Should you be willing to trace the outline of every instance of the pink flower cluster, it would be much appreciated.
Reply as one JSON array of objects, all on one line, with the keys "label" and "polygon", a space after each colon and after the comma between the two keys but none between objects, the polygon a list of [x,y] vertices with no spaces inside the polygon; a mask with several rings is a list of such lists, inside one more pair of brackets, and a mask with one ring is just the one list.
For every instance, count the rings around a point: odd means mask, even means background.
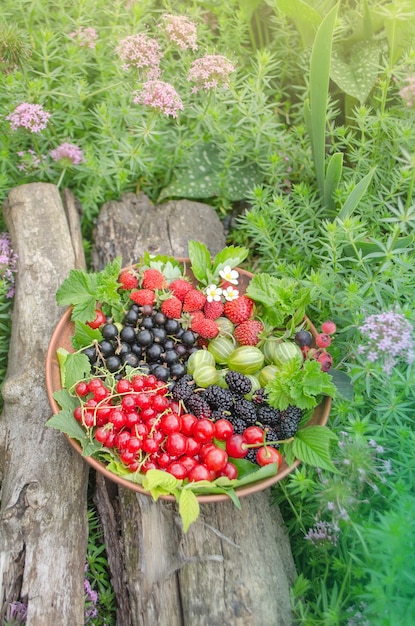
[{"label": "pink flower cluster", "polygon": [[51,114],[44,110],[43,106],[38,104],[32,104],[24,102],[16,107],[16,109],[5,118],[10,122],[11,129],[14,131],[20,128],[25,128],[29,130],[33,133],[37,133],[46,128],[48,120]]},{"label": "pink flower cluster", "polygon": [[365,356],[366,360],[370,362],[383,361],[383,369],[386,374],[390,374],[397,363],[399,359],[403,359],[409,364],[415,361],[415,342],[412,335],[414,331],[411,324],[402,314],[392,310],[381,313],[371,315],[365,319],[363,324],[359,329],[365,342],[358,347],[358,353]]},{"label": "pink flower cluster", "polygon": [[98,39],[98,35],[95,29],[91,27],[80,27],[68,35],[77,42],[80,47],[84,47],[95,48],[96,44],[96,40]]},{"label": "pink flower cluster", "polygon": [[174,43],[184,50],[189,48],[193,50],[197,50],[197,32],[196,25],[186,17],[182,16],[177,16],[169,14],[164,14],[162,18],[164,22],[164,30],[170,42]]},{"label": "pink flower cluster", "polygon": [[196,92],[200,89],[210,90],[219,86],[228,87],[229,75],[236,70],[231,62],[225,57],[221,55],[213,55],[209,54],[197,59],[193,62],[188,75],[188,80],[197,83],[192,92]]},{"label": "pink flower cluster", "polygon": [[142,91],[135,94],[134,103],[149,106],[168,116],[171,116],[177,119],[177,112],[183,109],[182,101],[174,88],[171,84],[158,80],[154,80],[144,83]]},{"label": "pink flower cluster", "polygon": [[55,149],[51,150],[50,154],[52,158],[55,162],[63,161],[65,166],[76,165],[81,164],[84,160],[83,154],[81,149],[77,146],[73,144],[69,143],[63,143]]},{"label": "pink flower cluster", "polygon": [[17,256],[12,250],[10,237],[8,233],[0,233],[0,287],[6,287],[6,298],[12,298],[14,294],[14,273],[16,272]]},{"label": "pink flower cluster", "polygon": [[157,79],[160,73],[160,61],[162,57],[161,47],[155,39],[149,37],[144,33],[128,36],[120,41],[116,48],[116,52],[123,62],[123,68],[126,72],[131,68],[142,69],[149,80]]},{"label": "pink flower cluster", "polygon": [[400,90],[399,94],[406,103],[407,107],[415,107],[415,76],[407,77],[406,81],[408,84]]}]

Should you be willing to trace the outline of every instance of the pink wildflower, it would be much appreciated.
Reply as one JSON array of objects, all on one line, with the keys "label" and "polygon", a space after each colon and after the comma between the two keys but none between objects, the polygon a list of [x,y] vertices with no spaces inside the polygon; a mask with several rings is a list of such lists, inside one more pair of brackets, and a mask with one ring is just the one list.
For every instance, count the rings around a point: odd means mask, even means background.
[{"label": "pink wildflower", "polygon": [[17,166],[17,170],[24,172],[31,172],[36,170],[41,166],[43,161],[45,161],[46,157],[45,155],[38,155],[33,149],[29,149],[26,151],[21,151],[17,152],[20,162]]},{"label": "pink wildflower", "polygon": [[116,49],[116,52],[124,63],[122,67],[126,71],[133,67],[144,71],[149,80],[158,78],[160,71],[160,62],[162,55],[161,47],[155,39],[149,37],[145,34],[138,34],[129,36],[120,41]]},{"label": "pink wildflower", "polygon": [[162,81],[154,80],[152,81],[147,81],[143,86],[142,92],[135,95],[134,102],[136,104],[142,104],[158,110],[166,115],[170,115],[176,119],[178,110],[183,110],[183,105],[181,99],[172,85]]},{"label": "pink wildflower", "polygon": [[65,161],[65,165],[78,165],[84,161],[82,150],[77,146],[73,144],[67,143],[63,143],[55,149],[50,151],[50,155],[55,162]]},{"label": "pink wildflower", "polygon": [[189,48],[193,50],[197,50],[197,42],[196,44],[197,36],[196,25],[186,17],[182,16],[177,16],[169,14],[166,14],[161,17],[164,21],[164,30],[169,40],[173,43],[177,44],[183,50]]},{"label": "pink wildflower", "polygon": [[98,35],[95,29],[91,27],[80,27],[68,35],[77,42],[80,47],[84,47],[95,48],[96,42]]},{"label": "pink wildflower", "polygon": [[399,94],[406,103],[407,107],[415,107],[415,76],[406,78],[406,82],[409,84],[400,90]]},{"label": "pink wildflower", "polygon": [[198,84],[193,89],[194,93],[201,89],[213,89],[219,86],[228,87],[229,73],[236,71],[231,62],[222,55],[205,55],[204,57],[197,59],[193,62],[188,75],[188,80]]},{"label": "pink wildflower", "polygon": [[37,133],[46,128],[48,120],[51,114],[43,109],[43,106],[38,104],[22,103],[16,107],[16,109],[5,118],[10,121],[11,128],[13,131],[19,128],[25,128],[29,130],[33,133]]}]

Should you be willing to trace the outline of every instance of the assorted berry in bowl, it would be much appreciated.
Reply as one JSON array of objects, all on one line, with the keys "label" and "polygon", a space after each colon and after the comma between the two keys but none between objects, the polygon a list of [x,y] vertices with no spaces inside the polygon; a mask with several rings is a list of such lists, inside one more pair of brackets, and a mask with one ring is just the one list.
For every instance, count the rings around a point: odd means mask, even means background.
[{"label": "assorted berry in bowl", "polygon": [[305,315],[311,296],[310,288],[291,279],[279,279],[264,273],[253,275],[239,268],[249,253],[245,248],[229,246],[213,257],[202,243],[191,241],[188,260],[146,254],[134,266],[123,268],[119,257],[95,274],[73,269],[57,292],[57,304],[69,307],[54,331],[48,351],[46,379],[49,398],[54,414],[47,424],[64,432],[73,446],[91,465],[117,483],[156,498],[177,500],[185,529],[198,517],[200,502],[214,502],[230,498],[240,507],[239,497],[266,488],[287,475],[302,461],[330,469],[330,444],[335,437],[326,425],[335,390],[332,359],[328,350],[337,328],[330,320],[323,323],[319,333]]}]

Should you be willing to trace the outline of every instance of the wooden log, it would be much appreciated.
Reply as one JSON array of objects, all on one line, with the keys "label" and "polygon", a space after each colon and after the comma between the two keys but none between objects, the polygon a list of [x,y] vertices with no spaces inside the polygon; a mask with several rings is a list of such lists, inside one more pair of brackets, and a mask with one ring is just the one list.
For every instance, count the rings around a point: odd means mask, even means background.
[{"label": "wooden log", "polygon": [[84,570],[87,539],[86,497],[88,471],[86,465],[60,432],[44,426],[51,414],[45,386],[45,359],[49,341],[54,328],[63,311],[56,303],[55,295],[58,288],[71,269],[83,263],[76,237],[72,238],[71,233],[80,233],[75,214],[71,213],[72,226],[70,231],[58,189],[52,184],[34,183],[12,189],[4,206],[4,215],[14,250],[18,254],[16,290],[12,320],[12,330],[6,380],[3,387],[4,409],[2,416],[2,428],[5,432],[0,528],[0,554],[1,624],[11,602],[21,601],[27,604],[27,626],[79,625],[84,623]]},{"label": "wooden log", "polygon": [[[289,626],[292,622],[289,595],[289,588],[295,577],[295,569],[289,544],[278,507],[270,503],[270,490],[241,499],[242,510],[237,510],[232,502],[201,505],[201,516],[190,528],[187,534],[183,534],[176,504],[164,501],[153,502],[151,498],[120,487],[116,498],[113,485],[101,477],[97,481],[96,501],[103,522],[107,546],[111,546],[116,564],[122,559],[124,564],[124,588],[127,592],[130,614],[117,622],[118,626],[236,626]],[[186,201],[170,202],[155,208],[142,193],[138,198],[129,193],[118,202],[111,202],[103,206],[96,225],[92,257],[96,271],[121,254],[125,266],[133,263],[146,251],[177,256],[187,256],[187,243],[190,238],[205,243],[213,255],[225,246],[222,226],[214,210],[207,205]],[[108,505],[111,501],[121,519],[115,524],[115,515],[108,516]]]}]

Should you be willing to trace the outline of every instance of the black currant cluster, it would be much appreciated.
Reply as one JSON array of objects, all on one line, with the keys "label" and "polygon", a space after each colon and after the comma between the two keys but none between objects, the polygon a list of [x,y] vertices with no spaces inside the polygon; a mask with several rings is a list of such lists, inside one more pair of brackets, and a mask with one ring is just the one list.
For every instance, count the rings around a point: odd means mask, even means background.
[{"label": "black currant cluster", "polygon": [[109,320],[101,328],[103,339],[94,346],[82,350],[88,357],[95,373],[104,368],[112,373],[121,373],[126,365],[142,368],[145,373],[150,373],[163,382],[178,380],[186,374],[186,363],[191,353],[197,349],[197,335],[189,329],[185,329],[178,320],[166,317],[162,312],[155,309],[150,305],[140,306],[133,303],[124,318],[121,327]]}]

